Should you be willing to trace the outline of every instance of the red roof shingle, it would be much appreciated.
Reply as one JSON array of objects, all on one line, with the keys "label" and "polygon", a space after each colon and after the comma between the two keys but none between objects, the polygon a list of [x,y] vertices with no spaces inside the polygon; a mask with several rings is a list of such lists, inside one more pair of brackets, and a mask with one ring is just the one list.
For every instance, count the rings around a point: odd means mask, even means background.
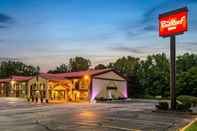
[{"label": "red roof shingle", "polygon": [[31,77],[33,76],[11,76],[10,78],[2,79],[0,79],[0,83],[7,82],[9,82],[13,80],[14,81],[27,81],[33,78]]},{"label": "red roof shingle", "polygon": [[27,81],[33,78],[31,77],[33,76],[12,76],[12,78],[11,76],[12,80],[17,81]]},{"label": "red roof shingle", "polygon": [[47,73],[40,74],[40,76],[46,79],[61,80],[63,80],[67,78],[80,78],[87,74],[88,75],[92,76],[102,73],[104,73],[112,70],[110,69],[102,69],[98,70],[91,70],[81,71],[75,72],[59,73],[55,74]]}]

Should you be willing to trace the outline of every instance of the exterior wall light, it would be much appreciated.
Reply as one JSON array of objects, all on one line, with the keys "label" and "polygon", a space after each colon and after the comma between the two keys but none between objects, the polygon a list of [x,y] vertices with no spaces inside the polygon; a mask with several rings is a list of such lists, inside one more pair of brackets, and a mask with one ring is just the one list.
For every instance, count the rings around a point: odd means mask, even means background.
[{"label": "exterior wall light", "polygon": [[13,85],[16,83],[13,79],[11,82],[12,86]]},{"label": "exterior wall light", "polygon": [[85,75],[84,78],[85,80],[89,80],[90,78],[90,76],[89,75]]}]

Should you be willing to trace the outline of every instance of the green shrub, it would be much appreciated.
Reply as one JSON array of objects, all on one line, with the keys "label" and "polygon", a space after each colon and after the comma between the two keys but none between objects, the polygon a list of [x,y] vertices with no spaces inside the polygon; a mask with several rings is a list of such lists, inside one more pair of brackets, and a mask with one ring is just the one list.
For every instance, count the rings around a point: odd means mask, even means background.
[{"label": "green shrub", "polygon": [[197,106],[197,97],[184,95],[180,95],[182,96],[178,96],[177,99],[178,100],[182,102],[184,104],[189,105],[190,104],[192,106]]},{"label": "green shrub", "polygon": [[162,96],[155,96],[155,99],[162,99]]},{"label": "green shrub", "polygon": [[190,111],[191,105],[190,103],[182,103],[180,102],[176,104],[176,109],[180,111]]},{"label": "green shrub", "polygon": [[150,95],[146,95],[145,94],[144,99],[155,99],[155,97]]},{"label": "green shrub", "polygon": [[156,108],[162,110],[168,110],[169,109],[169,105],[168,102],[162,101],[161,100],[157,106],[156,104]]}]

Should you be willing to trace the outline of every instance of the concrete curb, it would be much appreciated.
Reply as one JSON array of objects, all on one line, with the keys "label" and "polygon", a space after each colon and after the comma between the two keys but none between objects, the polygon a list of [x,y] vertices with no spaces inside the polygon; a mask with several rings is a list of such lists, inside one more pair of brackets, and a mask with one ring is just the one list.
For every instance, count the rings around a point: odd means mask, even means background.
[{"label": "concrete curb", "polygon": [[197,118],[194,118],[190,123],[183,127],[184,128],[179,129],[179,131],[185,131],[186,127],[187,128],[195,122],[197,121]]}]

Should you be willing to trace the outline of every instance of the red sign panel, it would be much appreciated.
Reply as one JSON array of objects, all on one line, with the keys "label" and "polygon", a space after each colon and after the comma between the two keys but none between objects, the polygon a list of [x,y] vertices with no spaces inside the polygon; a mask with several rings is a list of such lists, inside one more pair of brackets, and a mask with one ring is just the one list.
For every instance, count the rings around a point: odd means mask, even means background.
[{"label": "red sign panel", "polygon": [[188,30],[188,20],[187,22],[188,16],[188,12],[187,8],[183,8],[173,11],[162,14],[159,17],[159,34],[161,37],[165,37],[175,35],[180,34]]}]

